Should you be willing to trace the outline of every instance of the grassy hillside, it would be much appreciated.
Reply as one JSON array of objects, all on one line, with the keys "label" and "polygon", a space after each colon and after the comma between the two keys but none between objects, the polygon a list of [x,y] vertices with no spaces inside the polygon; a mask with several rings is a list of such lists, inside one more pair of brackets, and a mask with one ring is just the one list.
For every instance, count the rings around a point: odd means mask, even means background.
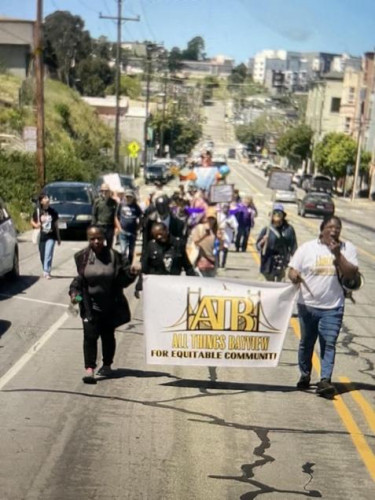
[{"label": "grassy hillside", "polygon": [[[45,85],[45,129],[46,151],[46,181],[63,180],[93,180],[101,171],[113,168],[112,160],[102,152],[112,148],[113,131],[100,121],[96,114],[80,97],[78,93],[59,82],[47,79]],[[18,150],[0,149],[0,196],[6,200],[13,215],[18,221],[18,227],[23,226],[18,213],[31,211],[31,198],[36,192],[36,170],[35,155]],[[35,125],[35,115],[33,103],[33,81],[22,84],[21,80],[9,75],[0,75],[0,133],[14,135],[21,138],[24,125]]]}]

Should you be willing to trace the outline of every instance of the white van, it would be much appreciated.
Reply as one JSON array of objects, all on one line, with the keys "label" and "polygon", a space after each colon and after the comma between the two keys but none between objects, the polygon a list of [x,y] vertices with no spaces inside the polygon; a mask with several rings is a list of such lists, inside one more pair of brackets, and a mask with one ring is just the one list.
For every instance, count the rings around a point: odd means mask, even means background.
[{"label": "white van", "polygon": [[8,212],[2,200],[0,198],[0,276],[5,276],[11,278],[17,278],[19,275],[19,254],[16,231]]}]

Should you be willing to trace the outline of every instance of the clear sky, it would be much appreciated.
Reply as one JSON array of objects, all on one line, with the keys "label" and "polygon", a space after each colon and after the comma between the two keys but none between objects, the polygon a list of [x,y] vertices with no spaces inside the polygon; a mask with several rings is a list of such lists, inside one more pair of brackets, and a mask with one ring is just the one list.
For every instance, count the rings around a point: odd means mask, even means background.
[{"label": "clear sky", "polygon": [[[132,17],[140,14],[141,22],[125,22],[123,30],[123,41],[140,41],[147,40],[164,43],[166,48],[170,49],[174,46],[185,48],[188,41],[199,34],[205,40],[207,56],[223,54],[233,57],[237,63],[244,62],[258,51],[266,48],[305,51],[347,52],[358,56],[375,49],[375,0],[123,0],[123,16]],[[84,19],[86,27],[94,38],[103,34],[113,41],[116,37],[116,28],[113,21],[99,19],[100,11],[104,15],[117,15],[117,0],[44,0],[44,17],[56,10],[68,10]],[[0,0],[0,16],[34,19],[36,10],[36,0]]]}]

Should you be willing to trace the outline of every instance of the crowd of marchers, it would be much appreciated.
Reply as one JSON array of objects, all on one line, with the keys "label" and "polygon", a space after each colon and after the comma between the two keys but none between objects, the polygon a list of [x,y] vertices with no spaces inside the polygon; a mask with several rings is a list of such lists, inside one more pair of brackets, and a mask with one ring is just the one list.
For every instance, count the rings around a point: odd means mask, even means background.
[{"label": "crowd of marchers", "polygon": [[[116,346],[115,329],[130,320],[130,309],[122,290],[135,281],[135,296],[139,299],[142,289],[142,276],[149,274],[178,276],[184,271],[186,275],[214,278],[225,270],[231,246],[238,252],[247,252],[249,237],[257,217],[257,210],[250,195],[240,196],[239,190],[234,189],[232,200],[225,203],[212,203],[207,193],[192,182],[182,185],[169,197],[159,183],[146,200],[138,201],[133,190],[123,190],[113,193],[107,184],[101,185],[100,194],[93,207],[92,224],[87,231],[88,246],[74,256],[78,273],[71,284],[69,292],[72,303],[78,304],[83,324],[84,342],[85,383],[97,383],[97,377],[110,377],[114,374],[112,367]],[[307,389],[311,386],[312,360],[315,343],[319,339],[321,363],[321,377],[317,384],[317,394],[331,398],[336,392],[331,380],[333,372],[337,340],[343,320],[345,298],[343,280],[357,284],[360,276],[355,246],[340,239],[341,221],[337,216],[328,216],[322,222],[319,235],[313,240],[298,247],[296,234],[281,204],[275,203],[270,214],[269,224],[260,230],[256,239],[256,247],[260,255],[260,273],[266,281],[280,282],[287,278],[299,287],[298,312],[301,330],[298,358],[301,376],[297,383],[298,389]],[[40,230],[40,254],[45,278],[50,278],[54,244],[60,241],[57,221],[59,216],[49,205],[48,197],[42,193],[32,219],[33,228]],[[102,344],[103,366],[97,371],[97,342],[100,337]],[[113,249],[118,243],[119,251]]]}]

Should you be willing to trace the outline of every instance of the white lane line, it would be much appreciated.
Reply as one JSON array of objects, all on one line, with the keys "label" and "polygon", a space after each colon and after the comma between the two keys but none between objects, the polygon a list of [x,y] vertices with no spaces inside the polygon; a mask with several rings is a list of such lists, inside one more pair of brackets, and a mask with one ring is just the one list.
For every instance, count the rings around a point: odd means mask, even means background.
[{"label": "white lane line", "polygon": [[0,297],[10,298],[20,300],[38,303],[46,305],[51,305],[66,308],[69,306],[66,304],[58,303],[35,299],[24,297],[5,294],[0,293]]},{"label": "white lane line", "polygon": [[0,379],[0,390],[15,376],[20,372],[23,368],[32,358],[46,343],[53,335],[64,323],[69,317],[68,313],[65,312],[42,336],[4,375]]}]

